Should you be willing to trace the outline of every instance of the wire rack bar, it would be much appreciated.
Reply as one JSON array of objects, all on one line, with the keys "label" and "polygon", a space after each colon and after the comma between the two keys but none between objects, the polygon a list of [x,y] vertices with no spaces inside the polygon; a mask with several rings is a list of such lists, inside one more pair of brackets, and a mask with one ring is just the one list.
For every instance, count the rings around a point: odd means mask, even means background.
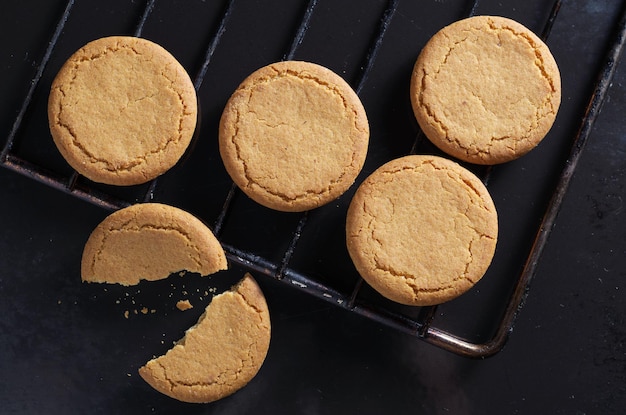
[{"label": "wire rack bar", "polygon": [[283,57],[283,60],[290,60],[294,59],[295,54],[300,45],[301,45],[305,35],[309,28],[311,18],[319,0],[309,0],[297,31],[295,35],[288,51]]},{"label": "wire rack bar", "polygon": [[146,5],[138,23],[134,32],[134,37],[141,37],[145,25],[154,8],[156,0],[147,0]]},{"label": "wire rack bar", "polygon": [[365,63],[362,68],[363,68],[355,84],[355,90],[358,96],[359,95],[363,86],[366,82],[369,74],[377,57],[380,48],[388,28],[397,9],[399,1],[397,0],[389,0],[383,13],[378,30],[372,42],[369,50],[365,59]]},{"label": "wire rack bar", "polygon": [[223,35],[226,31],[227,25],[233,13],[235,1],[233,0],[229,0],[226,6],[216,32],[208,46],[206,51],[204,60],[199,71],[194,80],[194,86],[197,92],[201,86],[215,51]]},{"label": "wire rack bar", "polygon": [[30,87],[14,122],[6,143],[0,156],[0,162],[4,161],[13,146],[17,132],[20,128],[25,115],[31,103],[34,93],[38,86],[44,71],[49,61],[51,56],[74,5],[74,0],[69,0],[66,4],[65,8],[55,28],[41,62],[39,64],[35,75],[31,82]]}]

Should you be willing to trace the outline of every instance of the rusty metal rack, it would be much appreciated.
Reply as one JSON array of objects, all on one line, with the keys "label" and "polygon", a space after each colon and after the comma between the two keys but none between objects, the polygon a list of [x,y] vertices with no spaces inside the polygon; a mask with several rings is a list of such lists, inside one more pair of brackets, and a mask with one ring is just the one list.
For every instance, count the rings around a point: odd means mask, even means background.
[{"label": "rusty metal rack", "polygon": [[[71,170],[55,151],[48,133],[45,103],[51,80],[69,53],[103,31],[85,33],[84,22],[79,36],[69,40],[78,26],[75,20],[94,18],[83,1],[69,0],[60,14],[37,68],[0,155],[0,165],[108,210],[115,210],[134,203],[158,201],[186,208],[209,224],[223,244],[230,261],[250,270],[260,273],[340,307],[391,327],[446,350],[468,357],[485,357],[495,354],[503,348],[525,299],[569,184],[603,102],[625,42],[626,16],[622,13],[582,115],[575,136],[562,138],[543,156],[544,149],[533,150],[538,154],[529,164],[540,162],[552,168],[545,176],[529,213],[509,212],[516,203],[503,201],[524,197],[502,190],[515,169],[499,166],[487,167],[467,166],[481,177],[493,193],[497,208],[507,204],[509,211],[501,220],[521,215],[524,219],[517,231],[501,236],[493,266],[473,290],[449,304],[429,307],[404,307],[384,299],[367,286],[352,267],[344,247],[343,220],[353,189],[331,205],[300,214],[287,214],[272,212],[249,201],[227,176],[216,152],[216,123],[230,88],[248,71],[273,60],[308,59],[325,65],[325,54],[330,54],[328,65],[344,76],[363,100],[367,110],[388,118],[387,103],[377,101],[379,90],[392,88],[390,94],[402,97],[400,82],[389,83],[398,73],[406,79],[406,69],[420,50],[406,50],[401,73],[388,62],[391,49],[390,32],[399,27],[406,33],[412,26],[417,44],[423,44],[437,27],[469,15],[490,13],[489,7],[477,1],[458,5],[455,10],[435,19],[430,28],[421,30],[406,17],[401,0],[364,3],[354,41],[358,46],[355,57],[343,60],[319,31],[310,42],[308,36],[321,24],[316,15],[329,13],[330,5],[320,0],[310,0],[291,5],[289,22],[278,37],[287,47],[283,54],[247,48],[244,34],[224,45],[232,27],[244,27],[252,18],[243,0],[230,0],[197,7],[210,8],[204,30],[194,32],[198,38],[186,40],[197,53],[183,63],[190,70],[201,104],[199,133],[184,160],[171,171],[145,185],[122,189],[93,183]],[[388,134],[382,132],[388,124],[373,122],[371,151],[360,179],[390,158],[412,153],[435,153],[406,110],[406,101],[394,106],[393,122],[404,121],[404,125]],[[163,27],[166,13],[157,0],[149,0],[144,4],[130,6],[123,18],[124,26],[106,30],[162,40],[166,38],[169,27]],[[214,95],[208,89],[218,90],[216,78],[229,68],[224,62],[237,40],[242,55],[268,55],[249,62]],[[548,7],[534,27],[544,39],[549,39],[563,3],[558,0]],[[175,56],[184,53],[186,47],[172,44],[169,48]],[[390,134],[403,135],[402,145],[390,141]],[[181,14],[194,12],[182,6]]]}]

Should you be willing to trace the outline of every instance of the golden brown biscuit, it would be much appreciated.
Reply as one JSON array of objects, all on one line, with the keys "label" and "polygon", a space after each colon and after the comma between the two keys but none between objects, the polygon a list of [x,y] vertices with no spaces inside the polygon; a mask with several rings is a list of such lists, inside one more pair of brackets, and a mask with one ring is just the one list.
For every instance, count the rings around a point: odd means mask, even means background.
[{"label": "golden brown biscuit", "polygon": [[197,324],[188,330],[183,338],[164,355],[151,360],[138,370],[144,380],[154,388],[164,394],[181,401],[200,403],[211,402],[232,394],[246,385],[258,372],[266,356],[269,347],[271,326],[269,313],[264,296],[260,288],[250,275],[246,274],[243,280],[229,291],[214,297]]},{"label": "golden brown biscuit", "polygon": [[506,162],[522,156],[538,145],[553,125],[561,100],[561,82],[558,67],[548,47],[531,31],[515,21],[503,17],[477,16],[456,22],[442,29],[431,38],[420,54],[413,69],[410,91],[411,101],[416,118],[425,135],[441,150],[459,159],[476,164],[493,164]]},{"label": "golden brown biscuit", "polygon": [[198,219],[186,211],[167,205],[155,203],[145,203],[131,206],[117,211],[108,216],[94,229],[84,248],[81,265],[82,281],[116,283],[123,285],[135,285],[141,280],[156,280],[166,278],[173,273],[183,270],[208,275],[227,268],[227,261],[222,247],[209,228]]},{"label": "golden brown biscuit", "polygon": [[361,184],[353,198],[347,214],[347,247],[355,266],[364,280],[385,297],[403,304],[421,306],[438,304],[452,299],[467,291],[481,278],[490,264],[495,250],[498,227],[496,210],[488,191],[477,177],[455,162],[436,156],[412,155],[391,161],[380,167]]},{"label": "golden brown biscuit", "polygon": [[239,86],[227,103],[220,122],[219,135],[220,152],[227,171],[238,186],[251,198],[264,206],[282,211],[303,211],[320,206],[340,196],[351,186],[363,166],[369,141],[369,127],[365,111],[357,95],[341,77],[328,69],[313,63],[294,61],[286,61],[269,65],[254,72]]},{"label": "golden brown biscuit", "polygon": [[194,132],[197,118],[197,100],[194,87],[186,71],[174,57],[162,47],[148,40],[132,37],[115,36],[103,38],[90,42],[73,54],[63,66],[52,83],[48,106],[48,115],[51,134],[60,152],[74,169],[92,181],[115,185],[131,185],[144,183],[162,174],[174,165],[186,151]]}]

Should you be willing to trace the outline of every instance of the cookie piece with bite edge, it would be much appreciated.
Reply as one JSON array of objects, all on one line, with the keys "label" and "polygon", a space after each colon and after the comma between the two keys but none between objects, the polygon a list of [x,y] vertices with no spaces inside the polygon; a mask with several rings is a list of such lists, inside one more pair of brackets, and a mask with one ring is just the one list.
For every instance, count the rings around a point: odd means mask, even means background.
[{"label": "cookie piece with bite edge", "polygon": [[87,282],[116,283],[123,285],[135,285],[141,280],[156,280],[166,278],[173,273],[183,270],[208,275],[227,268],[227,262],[223,248],[208,227],[201,221],[186,211],[168,205],[156,203],[142,203],[118,210],[105,218],[93,231],[85,244],[81,264],[82,280]]},{"label": "cookie piece with bite edge", "polygon": [[144,183],[162,174],[175,165],[188,148],[195,130],[197,118],[197,98],[193,84],[184,68],[169,52],[159,45],[146,39],[126,36],[114,36],[98,39],[88,43],[73,54],[62,67],[52,83],[48,104],[49,127],[54,141],[61,154],[76,171],[93,181],[113,185],[134,185]]},{"label": "cookie piece with bite edge", "polygon": [[271,330],[269,311],[262,291],[250,274],[247,275],[232,289],[213,298],[196,325],[188,330],[183,338],[172,348],[163,355],[149,361],[139,369],[140,376],[155,389],[164,394],[178,400],[195,403],[211,402],[232,394],[248,384],[256,375],[260,369],[269,349]]},{"label": "cookie piece with bite edge", "polygon": [[410,97],[415,116],[425,135],[441,150],[461,160],[478,164],[494,164],[507,162],[522,156],[537,146],[551,128],[555,120],[561,99],[561,81],[558,67],[547,45],[530,30],[511,19],[495,16],[475,16],[454,23],[440,30],[427,43],[419,55],[414,66],[410,86]]},{"label": "cookie piece with bite edge", "polygon": [[385,297],[402,304],[421,306],[443,303],[463,294],[480,280],[489,266],[495,251],[498,228],[496,209],[486,188],[474,174],[453,161],[436,156],[412,155],[393,160],[380,167],[359,186],[348,209],[346,225],[347,248],[356,268],[365,281]]},{"label": "cookie piece with bite edge", "polygon": [[282,211],[304,211],[321,206],[337,198],[352,185],[364,163],[369,141],[369,126],[364,108],[358,96],[341,77],[325,67],[309,62],[285,61],[266,66],[249,75],[235,91],[225,106],[219,128],[219,143],[221,156],[227,171],[234,181],[250,198],[267,207]]}]

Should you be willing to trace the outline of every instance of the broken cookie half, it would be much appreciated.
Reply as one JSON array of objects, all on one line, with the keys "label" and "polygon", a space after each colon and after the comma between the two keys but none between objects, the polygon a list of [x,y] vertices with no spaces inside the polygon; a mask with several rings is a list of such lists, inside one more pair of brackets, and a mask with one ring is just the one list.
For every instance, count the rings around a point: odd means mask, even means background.
[{"label": "broken cookie half", "polygon": [[227,269],[227,262],[223,248],[212,232],[204,223],[188,212],[168,205],[156,203],[140,203],[117,211],[108,216],[94,229],[85,246],[82,257],[81,270],[82,281],[115,283],[127,286],[136,284],[143,280],[153,281],[163,279],[176,272],[185,271],[207,275]]},{"label": "broken cookie half", "polygon": [[232,394],[247,384],[258,372],[266,357],[270,341],[270,318],[265,298],[260,288],[250,274],[246,274],[244,278],[230,290],[214,297],[195,326],[188,329],[184,337],[164,355],[151,360],[139,369],[140,376],[155,389],[168,396],[185,402],[200,403],[212,402]]}]

